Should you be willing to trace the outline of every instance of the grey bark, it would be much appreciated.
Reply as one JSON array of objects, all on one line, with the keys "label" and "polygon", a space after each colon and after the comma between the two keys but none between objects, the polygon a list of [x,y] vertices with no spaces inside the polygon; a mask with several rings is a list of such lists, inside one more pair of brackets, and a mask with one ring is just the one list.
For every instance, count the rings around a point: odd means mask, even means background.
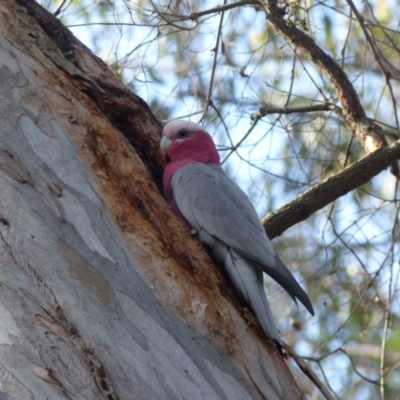
[{"label": "grey bark", "polygon": [[0,317],[0,398],[9,400],[58,399],[300,399],[302,395],[285,363],[273,344],[263,338],[252,316],[238,307],[230,291],[224,298],[219,288],[223,281],[201,246],[194,240],[166,206],[158,187],[162,163],[158,150],[159,126],[144,103],[126,90],[101,61],[69,34],[56,20],[31,1],[3,0],[0,4]]}]

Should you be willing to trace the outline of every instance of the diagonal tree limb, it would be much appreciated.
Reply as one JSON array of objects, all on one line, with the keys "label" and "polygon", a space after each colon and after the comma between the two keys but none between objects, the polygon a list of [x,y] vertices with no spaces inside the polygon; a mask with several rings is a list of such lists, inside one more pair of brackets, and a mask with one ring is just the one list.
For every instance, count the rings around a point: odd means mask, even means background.
[{"label": "diagonal tree limb", "polygon": [[292,201],[284,206],[263,218],[262,222],[267,232],[270,239],[280,235],[286,230],[292,226],[306,219],[315,212],[321,209],[332,202],[363,184],[367,182],[372,178],[394,162],[400,159],[400,139],[389,147],[383,147],[364,157],[335,175],[309,189]]},{"label": "diagonal tree limb", "polygon": [[[351,132],[359,141],[364,148],[368,153],[380,148],[388,145],[387,141],[380,126],[366,116],[364,109],[356,92],[353,86],[345,73],[335,61],[316,44],[312,38],[298,28],[287,23],[281,8],[279,8],[275,0],[262,0],[261,2],[265,10],[269,24],[290,44],[303,54],[304,57],[318,68],[327,78],[331,83],[337,93],[339,101],[342,105],[344,122]],[[392,163],[392,173],[399,177],[399,171],[397,162]]]}]

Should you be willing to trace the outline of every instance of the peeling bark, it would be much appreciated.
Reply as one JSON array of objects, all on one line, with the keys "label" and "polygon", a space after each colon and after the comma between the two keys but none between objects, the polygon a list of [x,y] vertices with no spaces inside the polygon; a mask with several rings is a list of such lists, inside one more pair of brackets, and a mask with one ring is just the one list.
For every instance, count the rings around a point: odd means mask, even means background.
[{"label": "peeling bark", "polygon": [[223,297],[220,288],[224,282],[203,249],[188,233],[167,207],[159,191],[162,162],[158,149],[160,126],[144,102],[126,89],[101,61],[82,45],[54,18],[32,1],[3,0],[0,6],[0,92],[1,123],[0,138],[0,399],[166,399],[300,399],[302,395],[275,346],[263,338],[252,316],[239,309],[229,289]]}]

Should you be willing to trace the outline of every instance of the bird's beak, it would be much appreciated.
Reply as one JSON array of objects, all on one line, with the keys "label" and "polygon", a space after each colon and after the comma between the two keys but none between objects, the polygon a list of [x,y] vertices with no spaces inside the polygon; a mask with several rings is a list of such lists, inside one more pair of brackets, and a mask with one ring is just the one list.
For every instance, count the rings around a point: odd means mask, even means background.
[{"label": "bird's beak", "polygon": [[161,141],[160,143],[160,147],[163,153],[165,153],[172,142],[170,139],[165,136],[163,136]]}]

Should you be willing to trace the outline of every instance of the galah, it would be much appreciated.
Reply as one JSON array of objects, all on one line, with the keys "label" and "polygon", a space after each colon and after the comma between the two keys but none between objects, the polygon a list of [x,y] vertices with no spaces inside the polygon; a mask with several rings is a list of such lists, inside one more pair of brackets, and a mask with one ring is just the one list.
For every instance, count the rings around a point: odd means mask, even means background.
[{"label": "galah", "polygon": [[210,246],[216,257],[223,263],[230,278],[254,311],[266,335],[282,345],[282,340],[274,321],[264,288],[263,271],[270,276],[283,287],[296,303],[296,299],[300,300],[310,313],[314,315],[313,307],[307,295],[275,252],[251,202],[245,193],[226,175],[221,166],[219,154],[211,137],[204,128],[197,124],[181,120],[175,120],[164,126],[161,147],[165,152],[167,164],[164,171],[163,182],[165,198],[174,212],[193,232],[197,233],[200,240]]}]

